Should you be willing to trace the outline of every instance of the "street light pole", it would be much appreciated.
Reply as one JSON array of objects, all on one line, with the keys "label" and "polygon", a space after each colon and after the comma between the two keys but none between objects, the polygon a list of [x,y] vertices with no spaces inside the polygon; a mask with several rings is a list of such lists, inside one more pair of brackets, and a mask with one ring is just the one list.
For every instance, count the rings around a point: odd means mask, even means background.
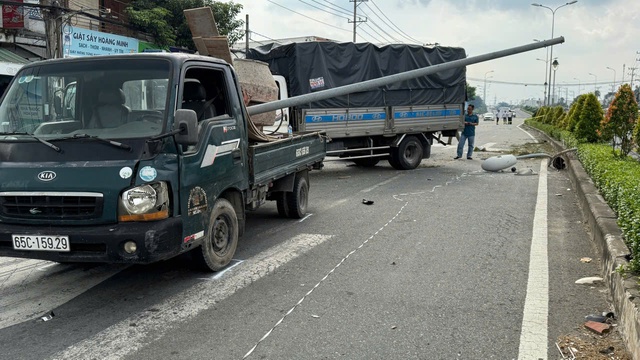
[{"label": "street light pole", "polygon": [[[563,7],[574,4],[578,2],[577,0],[573,0],[573,1],[568,2],[563,5],[557,7],[557,8],[553,9],[544,5],[537,3],[533,3],[530,5],[549,9],[552,13],[552,27],[551,38],[555,37],[554,36],[555,13],[557,10]],[[553,57],[553,46],[551,46],[550,49],[550,54],[551,52],[550,59],[554,58]],[[550,69],[549,76],[549,83],[551,83],[551,71]],[[549,98],[551,95],[551,93],[549,93]]]},{"label": "street light pole", "polygon": [[553,88],[552,86],[553,92],[553,97],[554,104],[557,100],[555,98],[555,89],[556,71],[559,64],[557,60],[554,60],[552,64],[553,70]]},{"label": "street light pole", "polygon": [[614,69],[610,67],[605,67],[608,69],[613,71],[614,73],[612,89],[612,93],[613,91],[615,94],[616,77],[616,73],[615,69]]},{"label": "street light pole", "polygon": [[594,85],[594,95],[597,90],[597,76],[595,74],[591,73],[589,73],[589,75],[594,76],[595,80]]},{"label": "street light pole", "polygon": [[[536,58],[536,60],[543,61],[545,64],[545,68],[544,87],[544,100],[546,103],[547,93],[547,75],[548,69],[547,65],[548,61],[548,58],[545,60],[538,58]],[[548,50],[547,48],[547,52],[548,54]]]},{"label": "street light pole", "polygon": [[483,102],[485,103],[485,107],[487,103],[486,96],[486,85],[487,75],[494,72],[494,70],[490,70],[492,71],[487,71],[484,75],[484,87],[483,92],[484,90],[483,97]]}]

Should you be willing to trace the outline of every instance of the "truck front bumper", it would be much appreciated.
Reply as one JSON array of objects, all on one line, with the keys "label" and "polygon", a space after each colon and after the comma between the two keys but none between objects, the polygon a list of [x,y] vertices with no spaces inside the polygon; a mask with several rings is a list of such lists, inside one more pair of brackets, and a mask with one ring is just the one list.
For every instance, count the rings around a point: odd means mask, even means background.
[{"label": "truck front bumper", "polygon": [[[182,218],[169,218],[160,221],[141,223],[136,222],[89,226],[35,226],[4,224],[0,224],[0,256],[16,257],[46,260],[61,262],[97,262],[120,263],[134,263],[145,264],[170,258],[182,252]],[[59,252],[49,251],[36,251],[14,250],[12,240],[12,235],[53,235],[65,235],[69,236],[70,251]],[[131,255],[124,250],[124,244],[129,241],[135,241],[137,250]]]}]

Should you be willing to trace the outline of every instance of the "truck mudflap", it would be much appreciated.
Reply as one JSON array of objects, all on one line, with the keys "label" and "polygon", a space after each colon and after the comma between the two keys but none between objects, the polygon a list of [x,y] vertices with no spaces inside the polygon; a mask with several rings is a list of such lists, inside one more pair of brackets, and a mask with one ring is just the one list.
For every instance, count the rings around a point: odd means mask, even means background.
[{"label": "truck mudflap", "polygon": [[[0,225],[0,256],[25,258],[46,260],[60,262],[92,262],[146,264],[170,258],[182,252],[182,219],[178,217],[154,222],[136,223],[122,223],[107,225],[75,226],[29,226],[4,224]],[[58,236],[65,235],[69,237],[69,251],[15,250],[13,244],[13,236],[20,235],[54,235]],[[131,241],[135,242],[136,251],[130,254],[125,251],[124,244]]]}]

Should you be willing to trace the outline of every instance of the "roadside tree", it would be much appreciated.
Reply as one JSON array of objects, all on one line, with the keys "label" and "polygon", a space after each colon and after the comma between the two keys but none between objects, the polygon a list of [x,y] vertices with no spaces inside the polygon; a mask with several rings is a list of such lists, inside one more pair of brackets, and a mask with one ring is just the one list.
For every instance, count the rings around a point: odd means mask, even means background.
[{"label": "roadside tree", "polygon": [[620,142],[620,156],[625,158],[632,149],[634,140],[633,133],[634,129],[637,125],[638,109],[638,104],[635,98],[632,90],[629,84],[623,84],[620,88],[609,107],[606,115],[601,122],[600,130],[603,140],[611,141],[615,155],[616,143]]},{"label": "roadside tree", "polygon": [[585,98],[579,114],[578,121],[575,127],[574,133],[577,139],[591,143],[596,143],[599,139],[599,130],[603,117],[603,110],[595,94],[589,92]]},{"label": "roadside tree", "polygon": [[179,46],[192,50],[196,50],[183,10],[188,9],[208,6],[212,9],[218,30],[221,35],[226,35],[230,45],[235,43],[244,36],[243,26],[245,21],[236,18],[243,6],[232,1],[226,2],[207,0],[133,0],[125,10],[131,24],[134,28],[152,35],[156,44],[160,46]]},{"label": "roadside tree", "polygon": [[575,130],[576,125],[579,120],[579,115],[581,112],[584,101],[587,94],[582,94],[578,96],[572,105],[571,109],[567,117],[565,129],[572,132]]}]

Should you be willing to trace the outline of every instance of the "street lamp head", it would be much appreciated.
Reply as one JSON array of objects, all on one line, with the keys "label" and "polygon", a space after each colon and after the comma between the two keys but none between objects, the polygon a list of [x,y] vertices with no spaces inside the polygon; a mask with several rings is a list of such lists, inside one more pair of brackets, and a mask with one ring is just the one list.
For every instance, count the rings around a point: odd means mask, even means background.
[{"label": "street lamp head", "polygon": [[554,60],[552,64],[554,70],[557,70],[557,68],[559,64],[560,63],[556,60]]},{"label": "street lamp head", "polygon": [[574,4],[578,2],[577,0],[573,0],[575,1],[571,1],[567,3],[566,4],[566,5],[570,5]]},{"label": "street lamp head", "polygon": [[543,6],[541,4],[537,3],[533,3],[530,5],[535,6],[539,6],[537,7]]}]

